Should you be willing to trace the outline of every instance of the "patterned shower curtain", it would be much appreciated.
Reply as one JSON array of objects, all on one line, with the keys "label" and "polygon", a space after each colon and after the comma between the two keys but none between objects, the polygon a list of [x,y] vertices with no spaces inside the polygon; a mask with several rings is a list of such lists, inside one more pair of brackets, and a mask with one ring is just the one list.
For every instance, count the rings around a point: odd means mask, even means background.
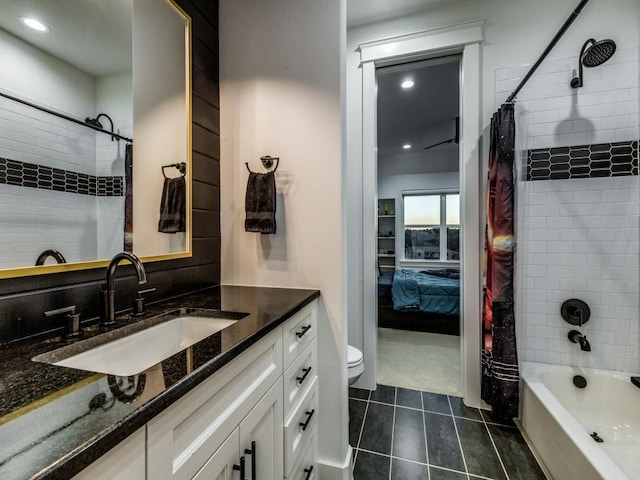
[{"label": "patterned shower curtain", "polygon": [[485,245],[485,281],[482,323],[483,327],[482,376],[482,399],[492,406],[494,413],[503,418],[512,418],[518,416],[519,392],[519,376],[515,332],[514,297],[514,251],[515,247],[514,228],[515,224],[514,191],[514,158],[515,136],[514,104],[504,104],[494,115],[491,122],[491,139],[489,161],[487,219]]}]

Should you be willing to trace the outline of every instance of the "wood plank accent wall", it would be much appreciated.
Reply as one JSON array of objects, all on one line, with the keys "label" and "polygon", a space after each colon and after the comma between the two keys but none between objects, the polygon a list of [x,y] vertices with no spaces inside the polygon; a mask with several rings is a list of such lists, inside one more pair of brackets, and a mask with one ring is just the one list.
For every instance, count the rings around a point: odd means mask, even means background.
[{"label": "wood plank accent wall", "polygon": [[[220,284],[220,147],[218,15],[218,0],[175,0],[192,18],[192,197],[193,254],[192,258],[145,264],[149,285],[140,288],[156,287],[156,292],[147,296],[148,302]],[[95,321],[100,313],[100,296],[101,284],[106,278],[105,268],[82,271],[0,280],[0,344],[41,333],[59,329],[59,319],[44,319],[43,311],[73,304],[77,305],[83,321]],[[130,308],[137,286],[131,266],[124,264],[119,267],[116,300],[118,310]]]}]

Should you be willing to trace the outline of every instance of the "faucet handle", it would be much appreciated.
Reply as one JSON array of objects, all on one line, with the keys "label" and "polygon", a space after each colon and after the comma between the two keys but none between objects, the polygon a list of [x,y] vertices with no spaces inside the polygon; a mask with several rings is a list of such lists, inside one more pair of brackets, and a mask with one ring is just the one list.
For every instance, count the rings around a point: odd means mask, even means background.
[{"label": "faucet handle", "polygon": [[150,288],[137,291],[136,297],[133,302],[133,316],[141,316],[145,314],[144,303],[145,297],[142,295],[156,291],[155,287]]},{"label": "faucet handle", "polygon": [[43,312],[45,317],[49,317],[62,314],[66,314],[65,317],[66,321],[63,334],[62,335],[65,340],[75,339],[80,337],[84,334],[80,326],[80,313],[76,313],[76,305],[72,305],[70,306],[64,307]]},{"label": "faucet handle", "polygon": [[76,305],[72,305],[70,306],[64,307],[47,311],[44,312],[44,316],[47,317],[53,316],[65,313],[72,315],[76,314]]}]

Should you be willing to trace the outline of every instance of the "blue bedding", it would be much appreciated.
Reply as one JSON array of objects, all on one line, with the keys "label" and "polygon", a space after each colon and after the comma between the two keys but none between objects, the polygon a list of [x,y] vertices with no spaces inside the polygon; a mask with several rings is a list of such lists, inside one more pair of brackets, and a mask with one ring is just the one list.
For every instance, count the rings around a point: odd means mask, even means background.
[{"label": "blue bedding", "polygon": [[400,269],[395,271],[392,288],[393,305],[395,310],[419,310],[424,312],[451,315],[460,315],[460,279],[437,276],[413,270]]}]

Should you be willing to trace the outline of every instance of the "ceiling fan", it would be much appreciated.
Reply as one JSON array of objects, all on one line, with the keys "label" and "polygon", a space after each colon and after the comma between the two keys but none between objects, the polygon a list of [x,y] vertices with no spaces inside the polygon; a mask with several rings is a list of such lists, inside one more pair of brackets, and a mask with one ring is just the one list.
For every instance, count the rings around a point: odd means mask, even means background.
[{"label": "ceiling fan", "polygon": [[459,117],[458,115],[455,119],[455,132],[454,137],[431,145],[423,148],[423,150],[428,150],[432,148],[436,147],[440,145],[451,143],[459,144]]}]

